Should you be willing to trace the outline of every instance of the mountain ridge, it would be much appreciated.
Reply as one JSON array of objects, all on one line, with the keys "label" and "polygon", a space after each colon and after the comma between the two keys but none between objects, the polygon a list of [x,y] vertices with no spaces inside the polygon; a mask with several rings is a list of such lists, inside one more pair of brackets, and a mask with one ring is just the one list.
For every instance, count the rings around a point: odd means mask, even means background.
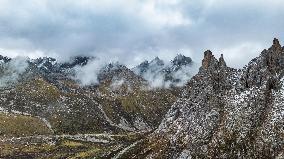
[{"label": "mountain ridge", "polygon": [[234,69],[226,66],[222,56],[217,60],[214,56],[211,51],[205,51],[203,61],[198,73],[190,80],[183,92],[183,95],[173,104],[160,125],[143,143],[136,147],[140,147],[140,154],[133,148],[133,153],[129,152],[129,158],[134,158],[143,156],[143,158],[283,158],[283,136],[284,132],[283,128],[284,110],[283,68],[284,50],[277,39],[273,39],[273,45],[268,49],[263,50],[259,57],[252,60],[242,69]]},{"label": "mountain ridge", "polygon": [[[180,87],[163,87],[152,89],[140,89],[147,88],[149,80],[130,69],[120,64],[111,64],[106,66],[100,79],[100,85],[82,86],[72,79],[58,78],[47,80],[53,75],[32,77],[34,79],[20,82],[16,87],[8,88],[0,93],[1,99],[1,108],[11,112],[19,111],[31,114],[46,119],[50,124],[54,134],[71,134],[68,139],[60,137],[60,141],[65,140],[74,142],[75,137],[80,144],[86,139],[81,136],[71,136],[77,133],[109,133],[123,135],[133,133],[135,137],[113,143],[114,148],[103,152],[101,145],[96,147],[102,154],[94,152],[88,157],[94,157],[143,158],[177,158],[181,159],[188,158],[284,158],[284,134],[284,49],[278,39],[274,39],[271,47],[262,51],[259,56],[253,59],[241,69],[230,68],[224,59],[223,54],[217,59],[210,50],[205,51],[203,60],[198,72],[184,85]],[[165,79],[168,72],[175,74],[175,66],[185,66],[191,68],[193,61],[179,54],[176,59],[183,59],[171,63],[176,65],[166,65],[158,58],[152,60],[153,69],[148,69],[151,62],[142,62],[142,73],[154,72],[153,77]],[[67,157],[68,153],[63,152],[58,152],[62,157]],[[70,89],[63,92],[63,86]],[[108,142],[109,138],[107,137],[102,140]],[[50,150],[44,153],[55,152]]]}]

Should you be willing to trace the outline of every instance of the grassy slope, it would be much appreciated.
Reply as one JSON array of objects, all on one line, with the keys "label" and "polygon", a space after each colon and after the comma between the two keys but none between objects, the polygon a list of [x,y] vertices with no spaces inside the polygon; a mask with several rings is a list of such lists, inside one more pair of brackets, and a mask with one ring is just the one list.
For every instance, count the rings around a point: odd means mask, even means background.
[{"label": "grassy slope", "polygon": [[38,135],[42,135],[51,134],[51,132],[44,122],[38,118],[29,116],[22,115],[8,114],[4,113],[0,113],[0,137],[3,136],[9,137],[10,136],[16,137],[25,136]]}]

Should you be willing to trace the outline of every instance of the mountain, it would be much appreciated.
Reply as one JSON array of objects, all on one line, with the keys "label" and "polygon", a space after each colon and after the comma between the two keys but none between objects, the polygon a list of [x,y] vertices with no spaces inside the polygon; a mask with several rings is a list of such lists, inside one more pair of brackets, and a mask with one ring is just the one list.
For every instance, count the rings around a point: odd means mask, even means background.
[{"label": "mountain", "polygon": [[152,87],[167,87],[165,88],[174,87],[180,87],[184,85],[193,75],[195,72],[195,67],[193,62],[191,58],[180,54],[178,54],[173,60],[166,64],[165,62],[157,57],[152,60],[151,62],[145,61],[140,64],[132,69],[133,72],[142,77],[149,82]]},{"label": "mountain", "polygon": [[[79,80],[86,77],[76,78],[77,71],[97,67],[98,62],[93,58],[83,58],[63,64],[52,58],[26,59],[11,59],[1,63],[0,90],[0,158],[144,158],[280,158],[284,158],[284,49],[276,38],[271,47],[262,51],[260,55],[252,60],[241,69],[235,69],[228,66],[222,55],[217,59],[210,50],[205,51],[201,66],[194,76],[195,63],[190,58],[179,54],[169,63],[155,57],[151,62],[146,61],[131,69],[119,63],[101,64],[96,73],[97,83],[82,85]],[[92,71],[87,73],[92,75]]]},{"label": "mountain", "polygon": [[[149,89],[148,81],[137,75],[125,66],[118,63],[113,63],[102,66],[98,74],[99,85],[84,86],[80,86],[74,77],[74,68],[83,67],[95,58],[89,57],[74,57],[69,61],[62,63],[58,62],[55,58],[46,57],[35,59],[23,59],[19,60],[2,57],[6,61],[2,65],[5,76],[1,80],[7,87],[1,87],[1,108],[10,112],[16,111],[29,114],[33,116],[37,116],[49,122],[53,130],[57,133],[76,133],[101,132],[108,131],[112,132],[127,131],[149,131],[157,127],[163,116],[167,111],[178,95],[177,93],[174,94],[175,89],[168,90],[163,88],[155,89]],[[156,57],[150,64],[151,67],[156,64],[160,66],[164,65],[163,61]],[[19,63],[18,60],[27,65],[22,67],[24,69],[20,71],[15,63]],[[90,126],[95,124],[96,127]]]},{"label": "mountain", "polygon": [[181,54],[179,54],[173,59],[172,64],[174,67],[175,65],[175,70],[176,70],[180,67],[187,65],[191,65],[193,62],[191,58],[189,57],[187,57]]},{"label": "mountain", "polygon": [[163,70],[164,65],[165,65],[163,60],[162,60],[157,57],[154,58],[154,59],[149,62],[147,60],[143,62],[137,66],[132,69],[135,73],[141,76],[144,76],[142,75],[148,72],[151,72],[156,73],[156,72],[161,70],[162,68]]},{"label": "mountain", "polygon": [[1,55],[0,56],[0,62],[6,63],[10,61],[12,59]]},{"label": "mountain", "polygon": [[206,51],[199,71],[189,82],[183,91],[183,95],[173,104],[158,128],[142,142],[132,149],[129,153],[127,158],[229,158],[283,158],[284,124],[284,87],[283,83],[284,75],[284,48],[280,45],[278,40],[274,39],[273,44],[270,48],[262,51],[259,57],[253,59],[242,69],[234,69],[227,66],[222,55],[219,60],[215,58],[211,51]]},{"label": "mountain", "polygon": [[[111,131],[147,131],[151,130],[159,124],[163,115],[174,101],[175,97],[171,92],[166,90],[162,92],[159,90],[154,91],[146,89],[147,83],[144,79],[138,76],[125,66],[118,63],[109,64],[102,67],[98,75],[99,85],[80,86],[77,81],[72,78],[72,71],[66,71],[73,68],[86,65],[90,59],[85,57],[77,57],[68,63],[59,63],[55,58],[45,58],[31,60],[27,60],[28,65],[26,71],[21,73],[17,83],[8,87],[2,87],[1,98],[1,107],[6,110],[10,111],[17,111],[29,114],[43,118],[49,122],[55,132],[60,133],[82,133]],[[158,103],[158,107],[156,101],[169,101],[164,103]],[[154,102],[147,102],[151,97]]]},{"label": "mountain", "polygon": [[[109,153],[118,151],[140,138],[141,134],[146,134],[157,128],[163,117],[177,97],[168,90],[162,88],[153,90],[149,88],[147,82],[141,77],[137,75],[125,66],[118,63],[114,63],[102,65],[97,77],[100,83],[83,86],[74,76],[76,73],[76,69],[82,69],[88,64],[92,62],[92,58],[77,57],[69,62],[61,63],[53,58],[44,57],[36,59],[13,59],[0,64],[1,71],[0,84],[0,106],[0,127],[0,138],[4,140],[0,143],[0,151],[6,152],[4,154],[0,153],[0,158],[12,158],[16,156],[20,157],[33,158],[39,155],[48,157],[61,156],[58,158],[65,158],[68,156],[74,156],[90,151],[94,148],[99,149],[105,154],[99,154],[99,156],[103,156],[114,155]],[[26,142],[30,145],[37,145],[39,151],[32,151],[26,147]],[[76,143],[83,146],[74,147],[70,147],[69,143]],[[15,137],[19,139],[15,142],[10,142]],[[18,151],[18,149],[28,149],[25,151]],[[46,146],[50,146],[54,149],[47,149]],[[55,143],[57,145],[50,145],[50,142]],[[88,155],[97,155],[97,153],[92,153]],[[37,129],[30,125],[35,125]],[[61,147],[66,147],[62,151]],[[8,146],[12,148],[7,150]]]}]

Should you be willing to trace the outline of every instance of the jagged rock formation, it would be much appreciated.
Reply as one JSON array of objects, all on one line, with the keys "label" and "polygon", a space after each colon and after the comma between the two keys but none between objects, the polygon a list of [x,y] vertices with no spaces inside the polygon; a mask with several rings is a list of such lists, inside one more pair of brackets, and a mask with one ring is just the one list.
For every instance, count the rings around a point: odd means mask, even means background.
[{"label": "jagged rock formation", "polygon": [[146,61],[142,62],[141,64],[137,66],[132,69],[136,74],[142,77],[149,82],[152,87],[180,87],[184,85],[192,76],[195,72],[194,68],[194,64],[191,58],[180,54],[178,54],[169,64],[165,64],[165,62],[157,57],[151,61],[150,62]]},{"label": "jagged rock formation", "polygon": [[2,62],[6,63],[10,61],[11,59],[7,57],[0,55],[0,62]]},{"label": "jagged rock formation", "polygon": [[284,121],[284,92],[283,79],[284,67],[283,63],[284,55],[284,48],[280,45],[278,40],[274,39],[272,47],[263,51],[260,56],[254,59],[246,66],[242,69],[238,70],[226,66],[222,55],[218,61],[210,51],[206,51],[198,74],[192,78],[183,91],[183,95],[174,103],[157,130],[135,148],[125,154],[129,158],[216,158],[283,158],[284,152]]},{"label": "jagged rock formation", "polygon": [[[66,64],[62,64],[51,58],[44,58],[29,62],[26,71],[21,73],[17,81],[6,87],[1,87],[0,97],[0,110],[9,116],[0,113],[0,117],[11,120],[11,114],[15,114],[21,118],[37,123],[41,129],[37,132],[45,132],[50,129],[47,133],[55,136],[42,136],[36,139],[41,141],[37,156],[53,157],[53,153],[62,158],[66,158],[70,156],[82,158],[98,157],[109,158],[201,158],[284,158],[284,49],[276,38],[271,47],[262,51],[259,57],[254,58],[243,69],[236,69],[228,67],[222,55],[218,60],[210,50],[205,51],[201,66],[198,73],[190,79],[184,87],[176,88],[163,88],[149,90],[149,79],[145,78],[149,72],[154,72],[155,77],[162,73],[162,80],[173,82],[178,79],[174,75],[182,69],[192,65],[192,60],[179,54],[168,66],[161,60],[157,58],[150,62],[144,62],[132,70],[117,63],[107,65],[100,70],[98,77],[100,84],[88,86],[81,86],[71,77],[74,73],[73,68],[86,65],[90,59],[82,58]],[[0,62],[2,75],[22,72],[15,70],[9,73],[10,59]],[[12,142],[4,137],[3,143],[0,142],[0,151]],[[46,150],[45,145],[49,145],[48,141],[56,142],[52,149]],[[16,148],[24,149],[22,144],[13,143]],[[87,133],[106,133],[120,134],[121,135],[92,134]],[[129,136],[128,132],[135,133],[140,132],[138,136]],[[27,138],[19,138],[19,143],[26,142]],[[32,129],[28,129],[25,134],[34,134]],[[14,157],[15,155],[8,154],[3,157]],[[12,127],[6,130],[14,131]],[[19,131],[15,131],[15,133],[20,136]],[[75,135],[60,135],[62,134],[77,134]],[[83,154],[77,153],[84,150]],[[4,156],[0,152],[0,157]],[[76,133],[85,133],[84,135]]]},{"label": "jagged rock formation", "polygon": [[172,62],[174,66],[175,65],[177,67],[179,67],[190,64],[193,62],[191,58],[189,57],[187,57],[181,54],[178,54],[174,59]]}]

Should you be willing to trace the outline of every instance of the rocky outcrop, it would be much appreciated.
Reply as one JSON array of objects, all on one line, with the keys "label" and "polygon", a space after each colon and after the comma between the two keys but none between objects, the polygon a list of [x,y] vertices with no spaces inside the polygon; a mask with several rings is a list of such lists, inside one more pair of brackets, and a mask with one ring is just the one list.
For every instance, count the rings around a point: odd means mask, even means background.
[{"label": "rocky outcrop", "polygon": [[203,61],[198,73],[189,82],[183,91],[183,95],[174,103],[157,130],[148,137],[143,144],[138,145],[142,153],[138,153],[134,150],[135,154],[129,152],[128,156],[135,158],[141,156],[145,158],[283,158],[284,136],[284,107],[283,64],[284,52],[278,40],[274,38],[272,47],[262,52],[260,56],[254,59],[244,68],[239,70],[227,67],[222,55],[218,61],[209,50],[205,52]]},{"label": "rocky outcrop", "polygon": [[10,61],[12,59],[1,55],[0,56],[0,63],[1,61],[5,63],[6,63]]}]

